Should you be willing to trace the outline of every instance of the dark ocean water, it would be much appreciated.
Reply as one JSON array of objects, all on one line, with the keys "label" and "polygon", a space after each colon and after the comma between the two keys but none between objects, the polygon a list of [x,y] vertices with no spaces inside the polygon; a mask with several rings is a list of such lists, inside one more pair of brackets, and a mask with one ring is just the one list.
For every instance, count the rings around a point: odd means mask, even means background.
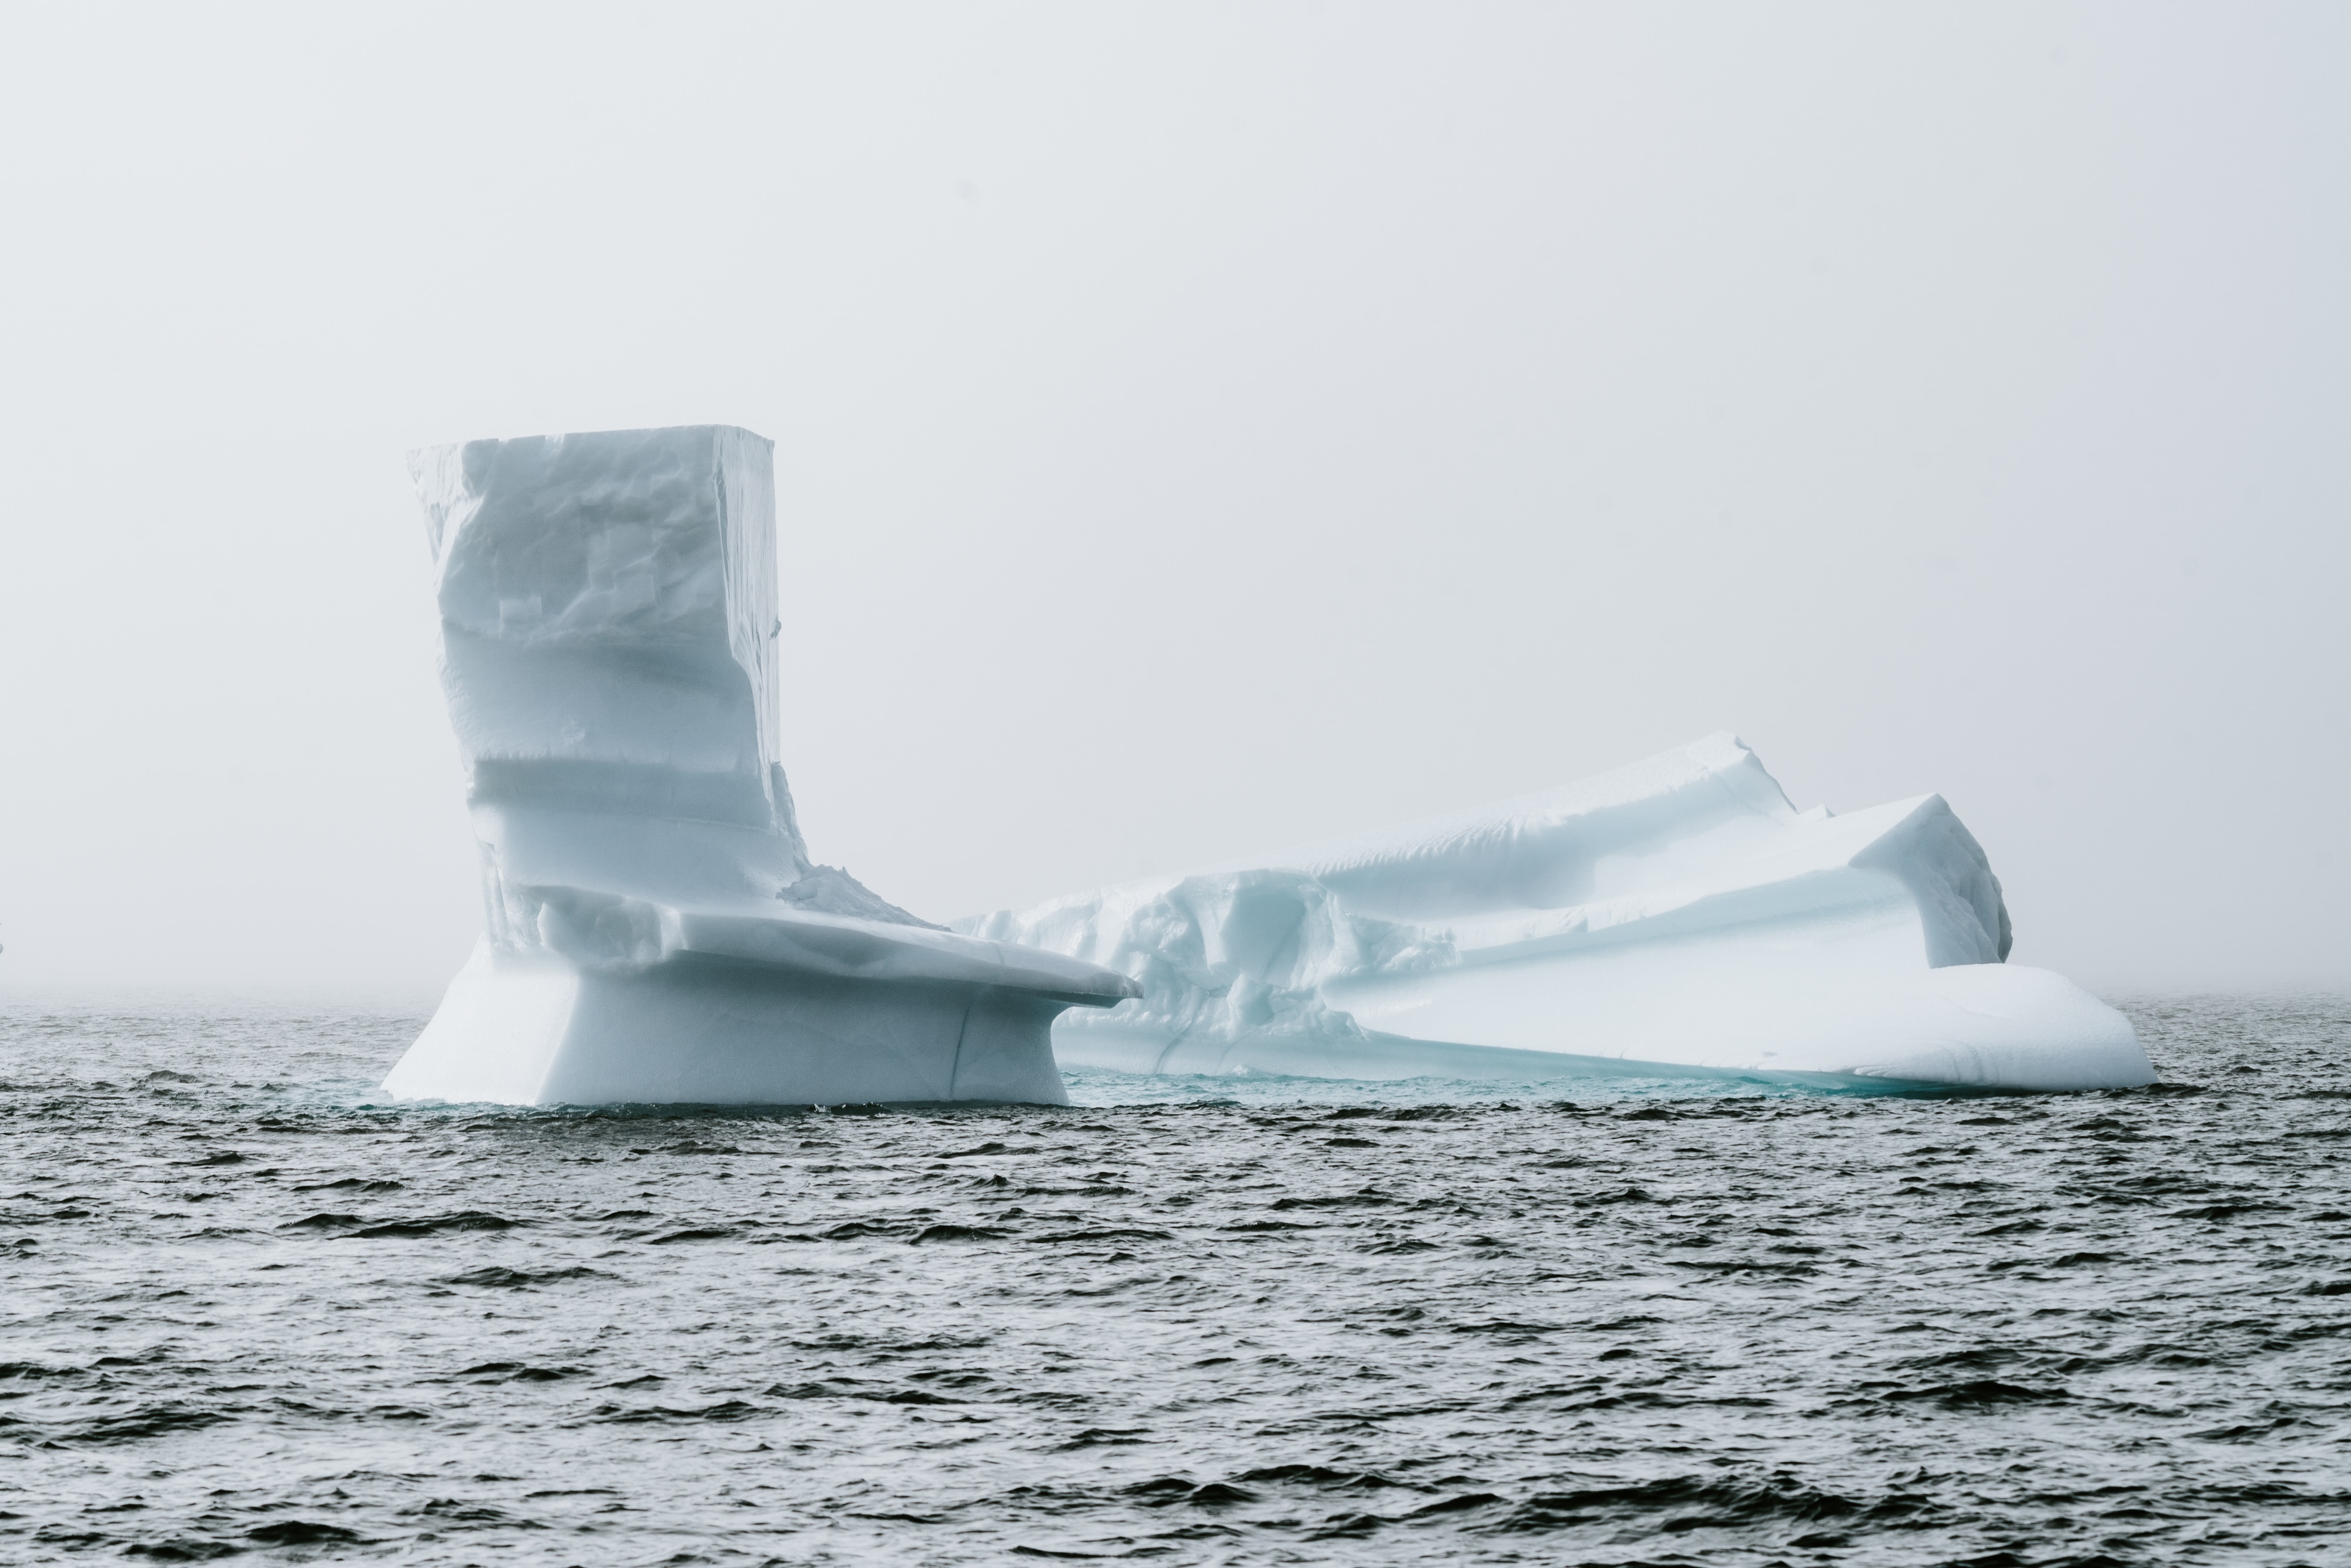
[{"label": "dark ocean water", "polygon": [[1863,1099],[1667,1083],[1365,1084],[1073,1077],[1078,1108],[677,1115],[391,1108],[371,1092],[419,1019],[274,1009],[0,1005],[0,1563],[205,1560],[600,1564],[1143,1560],[1163,1563],[2345,1564],[2351,1548],[2351,999],[2148,1003],[2133,1011],[2167,1082],[2155,1089],[2057,1097]]}]

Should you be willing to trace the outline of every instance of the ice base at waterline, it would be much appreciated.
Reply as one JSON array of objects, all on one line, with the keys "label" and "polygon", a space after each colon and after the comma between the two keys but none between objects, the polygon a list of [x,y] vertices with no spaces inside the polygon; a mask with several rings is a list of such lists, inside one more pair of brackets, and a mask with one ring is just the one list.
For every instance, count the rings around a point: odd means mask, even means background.
[{"label": "ice base at waterline", "polygon": [[930,926],[808,855],[776,750],[778,596],[770,444],[738,428],[701,426],[475,442],[412,455],[436,571],[443,675],[479,848],[486,933],[427,1028],[384,1082],[396,1097],[512,1103],[814,1103],[964,1100],[1063,1103],[1049,1030],[1068,1006],[1104,1007],[1137,993],[1124,977],[1082,960]]},{"label": "ice base at waterline", "polygon": [[1048,947],[1132,976],[1144,994],[1110,1010],[1064,1015],[1053,1031],[1062,1063],[1164,1074],[1259,1071],[1364,1079],[1431,1076],[1532,1079],[1590,1074],[1729,1076],[1835,1087],[1915,1084],[1987,1089],[2067,1090],[2145,1085],[2156,1077],[2127,1019],[2060,975],[2008,963],[2010,918],[1982,849],[1938,795],[1839,815],[1797,810],[1738,738],[1723,734],[1586,782],[1459,813],[958,922],[965,933]]}]

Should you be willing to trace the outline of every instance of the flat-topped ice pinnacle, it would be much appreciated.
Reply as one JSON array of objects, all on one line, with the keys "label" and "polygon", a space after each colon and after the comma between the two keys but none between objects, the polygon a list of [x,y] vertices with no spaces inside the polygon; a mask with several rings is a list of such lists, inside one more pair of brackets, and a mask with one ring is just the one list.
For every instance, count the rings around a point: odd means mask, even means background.
[{"label": "flat-topped ice pinnacle", "polygon": [[2124,1017],[2056,974],[2008,964],[2009,915],[1981,848],[1938,795],[1840,815],[1795,810],[1750,750],[1726,734],[1582,783],[1423,821],[958,922],[960,931],[1039,946],[1123,970],[1144,994],[1108,1012],[1064,1016],[1054,1036],[1063,1063],[1158,1072],[1267,1071],[1355,1078],[1698,1073],[1835,1084],[1911,1083],[2024,1089],[2118,1088],[2154,1081],[2144,1051]]},{"label": "flat-topped ice pinnacle", "polygon": [[1106,1006],[1135,992],[1123,977],[1081,960],[929,926],[807,855],[777,751],[778,600],[770,443],[735,427],[694,426],[473,442],[411,455],[437,571],[443,673],[481,855],[486,934],[433,1020],[385,1083],[401,1097],[510,1103],[791,1103],[973,1099],[1059,1103],[1065,1099],[1048,1040],[1051,1018],[1071,1004]]}]

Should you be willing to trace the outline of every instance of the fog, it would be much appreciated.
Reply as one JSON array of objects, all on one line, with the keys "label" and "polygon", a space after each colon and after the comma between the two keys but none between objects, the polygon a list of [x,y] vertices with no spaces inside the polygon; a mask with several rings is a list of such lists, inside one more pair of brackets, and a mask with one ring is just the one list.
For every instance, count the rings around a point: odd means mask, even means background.
[{"label": "fog", "polygon": [[2110,991],[2351,985],[2345,702],[2351,548],[2351,11],[2327,5],[1580,5],[16,6],[0,23],[0,983],[439,986],[479,929],[472,842],[434,665],[427,555],[402,453],[469,437],[702,422],[742,423],[776,440],[785,609],[784,757],[815,853],[934,920],[1568,782],[1723,727],[1754,745],[1802,807],[1943,792],[1987,848],[2015,915],[2016,956]]}]

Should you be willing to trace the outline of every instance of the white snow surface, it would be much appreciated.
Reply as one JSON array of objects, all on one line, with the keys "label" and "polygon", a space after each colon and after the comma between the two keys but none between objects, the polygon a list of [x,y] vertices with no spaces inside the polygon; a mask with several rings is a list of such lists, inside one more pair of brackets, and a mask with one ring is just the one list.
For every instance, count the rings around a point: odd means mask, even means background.
[{"label": "white snow surface", "polygon": [[2156,1077],[2127,1020],[2060,975],[2006,963],[2011,932],[2001,892],[1980,847],[1938,795],[1842,814],[1798,810],[1737,737],[1720,734],[1593,779],[1468,810],[956,922],[965,934],[1048,948],[1129,975],[1143,995],[1107,1011],[1065,1014],[1053,1029],[1062,1063],[1161,1073],[1274,1072],[1344,1078],[1722,1075],[1833,1086],[1917,1085],[2065,1091],[2146,1084]]},{"label": "white snow surface", "polygon": [[480,853],[486,933],[431,1023],[385,1082],[399,1097],[517,1103],[820,1103],[967,1099],[1063,1103],[1047,1030],[1068,1005],[1105,1006],[1135,993],[1130,982],[1085,960],[929,926],[808,854],[778,756],[776,641],[780,631],[770,443],[740,428],[695,426],[471,442],[411,455],[436,571],[444,679]]}]

